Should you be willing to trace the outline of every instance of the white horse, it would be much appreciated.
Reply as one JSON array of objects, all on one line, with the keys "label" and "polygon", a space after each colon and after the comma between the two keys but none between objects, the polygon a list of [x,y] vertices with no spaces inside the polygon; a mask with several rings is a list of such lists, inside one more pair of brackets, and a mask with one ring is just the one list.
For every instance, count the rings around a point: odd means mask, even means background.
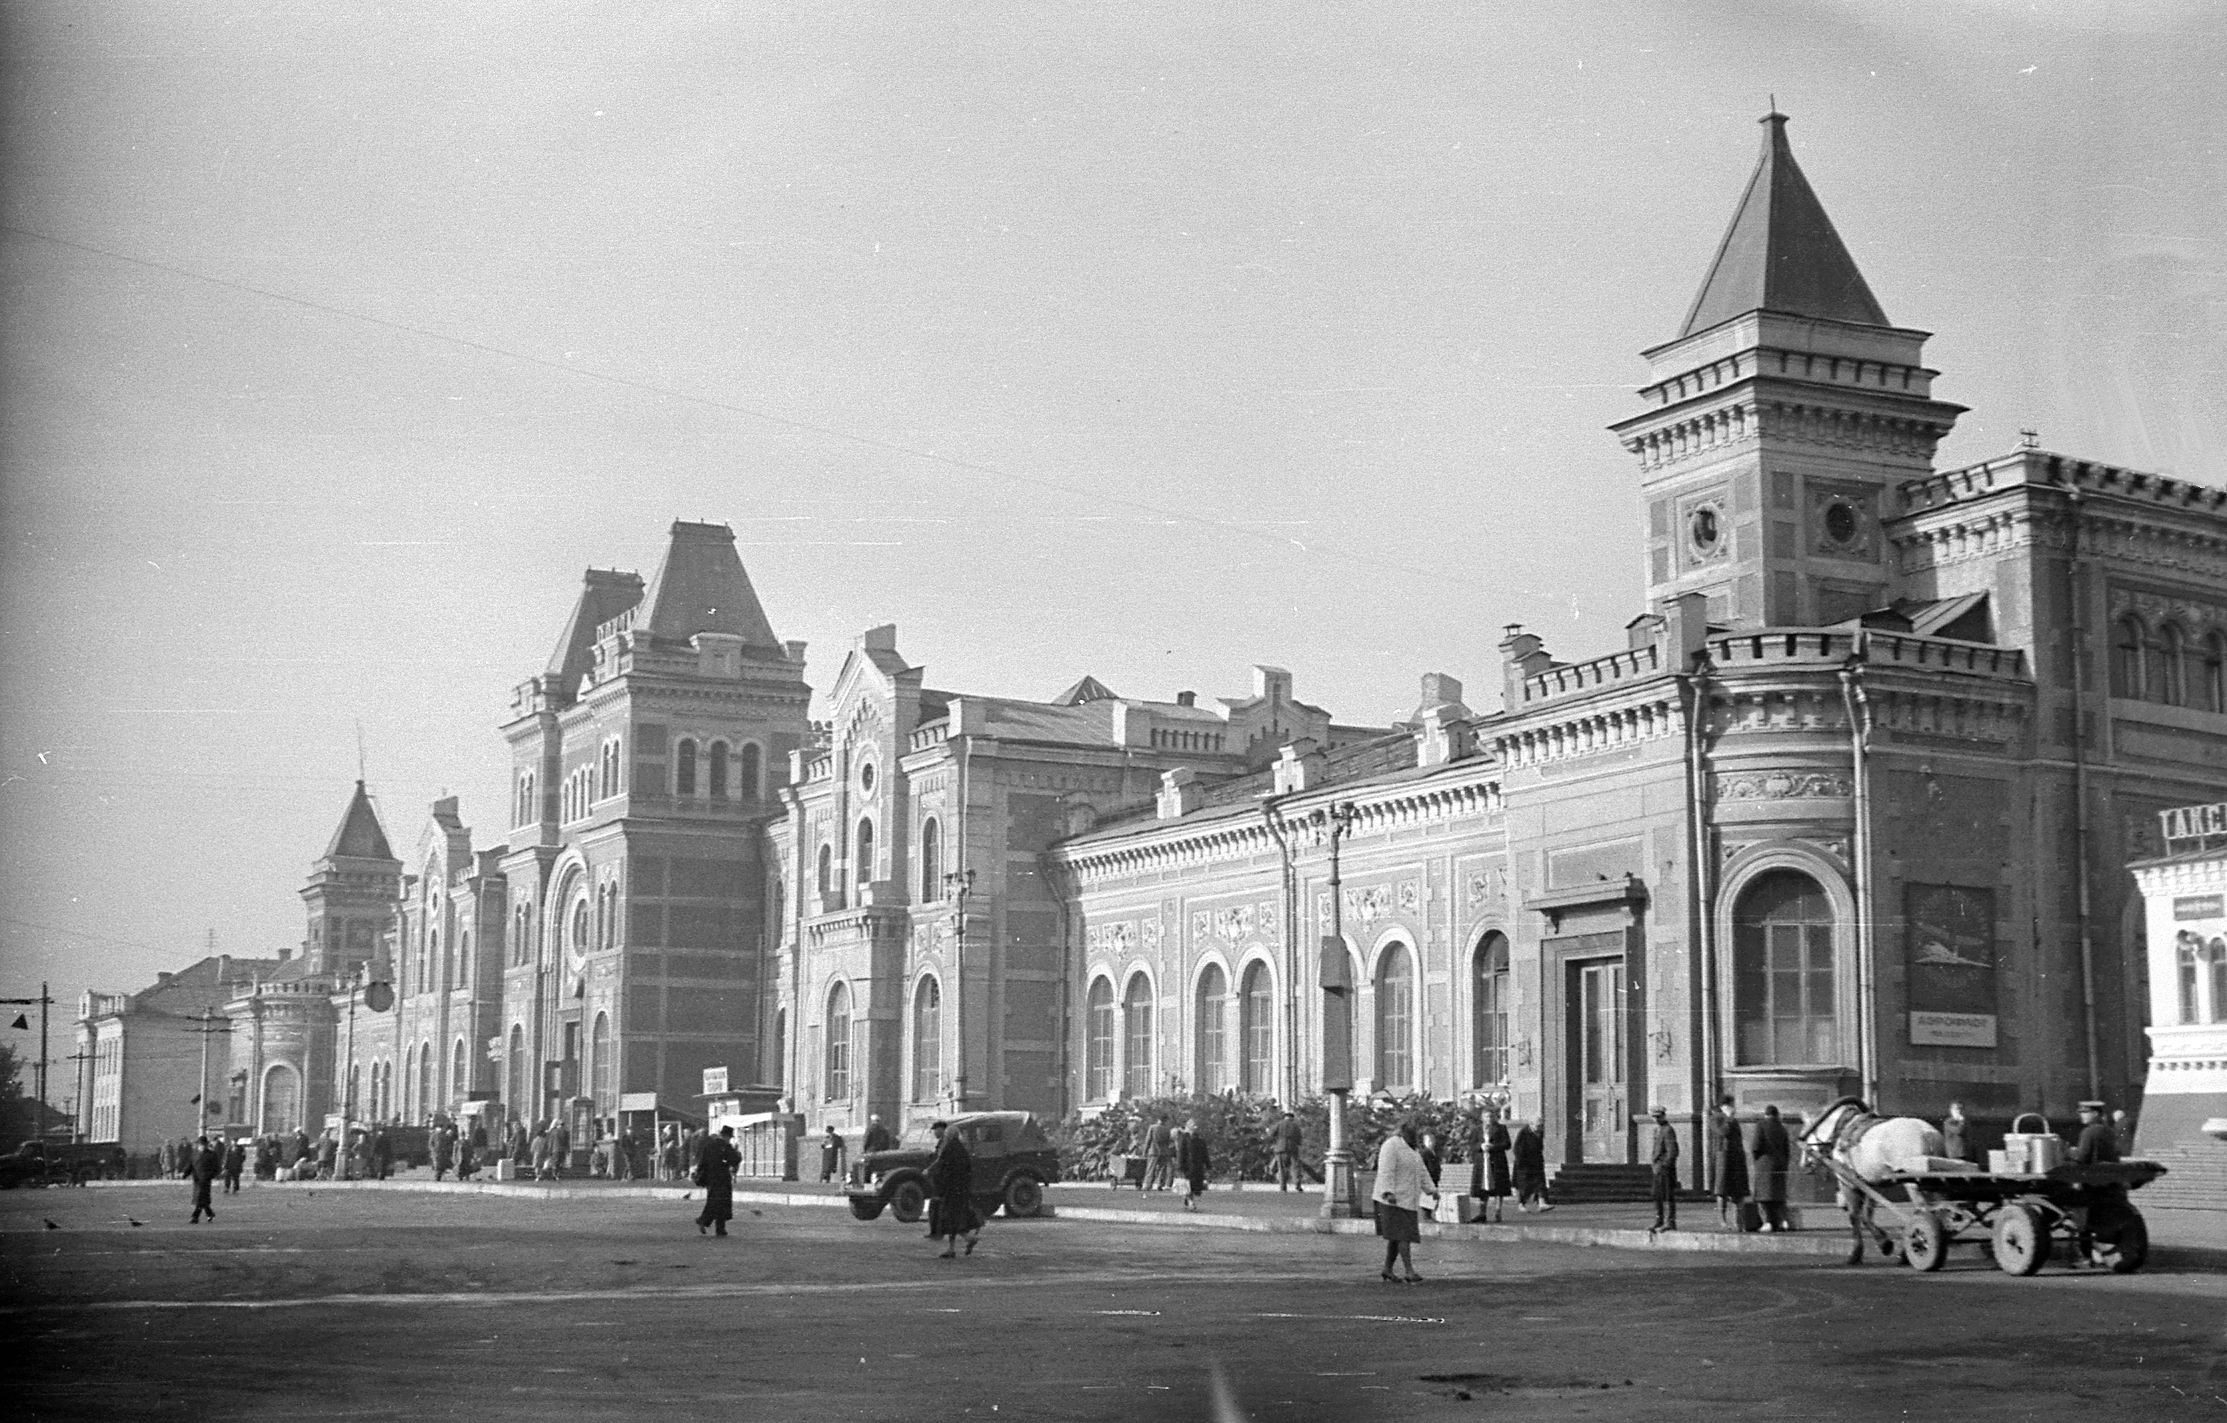
[{"label": "white horse", "polygon": [[[1945,1143],[1939,1130],[1931,1123],[1912,1117],[1879,1118],[1860,1098],[1844,1097],[1829,1104],[1803,1131],[1799,1139],[1807,1153],[1831,1157],[1861,1181],[1876,1185],[1899,1173],[1919,1174],[1972,1170],[1968,1164],[1944,1157]],[[1872,1223],[1873,1205],[1871,1197],[1842,1183],[1836,1188],[1836,1202],[1847,1214],[1854,1237],[1848,1264],[1861,1264],[1868,1240],[1890,1250],[1889,1237]]]}]

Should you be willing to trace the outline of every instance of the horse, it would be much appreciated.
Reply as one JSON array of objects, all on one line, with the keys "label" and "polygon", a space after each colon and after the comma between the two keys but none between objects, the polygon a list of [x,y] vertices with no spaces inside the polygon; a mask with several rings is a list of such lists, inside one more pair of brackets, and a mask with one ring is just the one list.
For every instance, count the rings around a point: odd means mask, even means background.
[{"label": "horse", "polygon": [[[1827,1105],[1803,1130],[1798,1140],[1806,1154],[1831,1158],[1863,1182],[1877,1184],[1899,1173],[1917,1174],[1970,1167],[1946,1160],[1943,1136],[1933,1124],[1914,1117],[1879,1117],[1858,1097],[1843,1097]],[[1891,1250],[1890,1237],[1872,1223],[1873,1203],[1869,1195],[1838,1183],[1835,1200],[1848,1215],[1854,1239],[1848,1263],[1861,1264],[1867,1239],[1878,1240],[1884,1250]]]}]

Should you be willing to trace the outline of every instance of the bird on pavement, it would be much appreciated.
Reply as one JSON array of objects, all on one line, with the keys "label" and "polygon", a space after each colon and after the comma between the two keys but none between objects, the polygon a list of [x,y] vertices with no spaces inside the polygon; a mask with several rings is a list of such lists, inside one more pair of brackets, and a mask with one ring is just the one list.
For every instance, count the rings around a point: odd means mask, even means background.
[{"label": "bird on pavement", "polygon": [[138,1220],[127,1216],[127,1220],[130,1226],[134,1228],[139,1228],[144,1226],[144,1222]]},{"label": "bird on pavement", "polygon": [[57,1230],[62,1228],[57,1223],[48,1218],[43,1218],[45,1229],[52,1230]]}]

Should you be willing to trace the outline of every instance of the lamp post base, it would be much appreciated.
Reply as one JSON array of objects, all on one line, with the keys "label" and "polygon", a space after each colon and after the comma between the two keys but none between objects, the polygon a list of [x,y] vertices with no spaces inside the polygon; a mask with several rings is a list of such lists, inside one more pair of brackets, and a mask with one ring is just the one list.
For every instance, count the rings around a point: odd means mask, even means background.
[{"label": "lamp post base", "polygon": [[1345,1219],[1358,1217],[1361,1213],[1356,1195],[1356,1178],[1351,1154],[1341,1149],[1326,1156],[1324,1166],[1326,1193],[1320,1215],[1325,1218]]}]

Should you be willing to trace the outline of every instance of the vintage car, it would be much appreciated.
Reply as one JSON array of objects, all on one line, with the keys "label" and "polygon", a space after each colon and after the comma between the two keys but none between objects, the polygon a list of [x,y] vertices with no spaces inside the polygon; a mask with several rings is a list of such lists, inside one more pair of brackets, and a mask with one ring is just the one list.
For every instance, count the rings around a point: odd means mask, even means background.
[{"label": "vintage car", "polygon": [[[1046,1184],[1059,1180],[1059,1153],[1032,1113],[1017,1111],[959,1114],[948,1119],[971,1153],[973,1190],[978,1209],[987,1217],[1002,1205],[1009,1216],[1026,1217],[1041,1212]],[[900,1222],[917,1222],[925,1214],[928,1192],[924,1173],[935,1148],[930,1139],[864,1155],[853,1164],[845,1190],[853,1216],[871,1222],[887,1208]]]},{"label": "vintage car", "polygon": [[125,1150],[117,1143],[75,1143],[64,1141],[25,1141],[12,1153],[0,1156],[0,1189],[10,1189],[23,1185],[78,1183],[91,1179],[121,1178],[126,1174]]}]

